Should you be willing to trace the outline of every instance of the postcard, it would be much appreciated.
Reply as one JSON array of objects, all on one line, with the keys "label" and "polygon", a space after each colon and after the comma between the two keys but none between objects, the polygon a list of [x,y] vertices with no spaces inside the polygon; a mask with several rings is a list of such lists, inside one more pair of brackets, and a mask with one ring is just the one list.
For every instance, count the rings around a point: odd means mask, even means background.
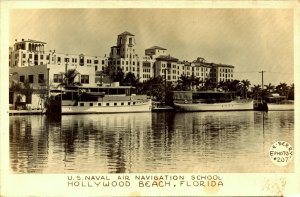
[{"label": "postcard", "polygon": [[244,196],[300,196],[299,152],[298,97],[299,64],[300,6],[299,1],[231,1],[88,1],[1,1],[1,8],[1,159],[1,196]]}]

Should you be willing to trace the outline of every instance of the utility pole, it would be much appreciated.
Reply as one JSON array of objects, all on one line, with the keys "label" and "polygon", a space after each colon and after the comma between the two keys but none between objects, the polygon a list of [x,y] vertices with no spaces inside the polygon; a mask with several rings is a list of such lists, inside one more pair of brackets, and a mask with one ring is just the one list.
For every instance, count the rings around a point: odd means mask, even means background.
[{"label": "utility pole", "polygon": [[263,71],[258,72],[262,74],[262,89],[264,89],[264,77],[263,79],[264,75],[264,71],[265,73],[266,71],[261,70]]},{"label": "utility pole", "polygon": [[166,92],[167,80],[167,68],[164,69],[165,73],[165,77],[164,75],[165,81],[163,82],[165,82],[164,86],[166,86],[164,88],[165,92],[164,105],[166,105],[166,94],[167,90]]}]

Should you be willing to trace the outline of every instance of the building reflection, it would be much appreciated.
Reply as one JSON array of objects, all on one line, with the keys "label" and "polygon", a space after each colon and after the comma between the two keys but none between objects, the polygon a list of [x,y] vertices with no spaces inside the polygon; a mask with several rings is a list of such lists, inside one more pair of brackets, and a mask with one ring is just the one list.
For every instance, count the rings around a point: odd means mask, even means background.
[{"label": "building reflection", "polygon": [[9,133],[10,154],[10,158],[12,170],[18,172],[33,173],[37,173],[42,172],[43,166],[47,164],[48,154],[48,136],[49,128],[47,127],[46,120],[45,116],[16,116],[10,118],[9,127],[10,135]]},{"label": "building reflection", "polygon": [[[151,127],[151,113],[140,113],[134,114],[107,114],[63,116],[62,119],[62,128],[68,139],[68,145],[66,148],[66,154],[81,153],[89,155],[89,152],[92,152],[91,155],[98,156],[101,162],[107,163],[108,172],[120,173],[129,172],[131,171],[130,167],[133,161],[135,155],[140,154],[140,149],[143,145],[143,141],[144,131]],[[107,161],[104,161],[102,155],[105,155]]]},{"label": "building reflection", "polygon": [[[250,162],[244,163],[244,161],[251,161],[256,162],[260,169],[269,169],[269,160],[262,159],[274,140],[281,139],[293,143],[293,113],[287,113],[283,116],[279,113],[243,112],[223,112],[183,113],[161,112],[157,113],[102,114],[70,115],[58,117],[34,116],[12,116],[9,123],[10,135],[10,158],[12,171],[19,173],[55,173],[70,172],[85,173],[89,172],[98,173],[112,173],[175,172],[244,172],[248,169],[254,169]],[[286,121],[285,125],[281,124],[282,119]]]}]

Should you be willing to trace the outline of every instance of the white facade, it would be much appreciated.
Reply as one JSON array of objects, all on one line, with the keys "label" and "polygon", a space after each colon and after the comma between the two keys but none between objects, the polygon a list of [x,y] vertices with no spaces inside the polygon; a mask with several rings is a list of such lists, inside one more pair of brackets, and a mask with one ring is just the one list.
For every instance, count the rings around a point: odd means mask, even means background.
[{"label": "white facade", "polygon": [[149,80],[151,78],[161,76],[170,82],[176,83],[181,75],[199,77],[202,82],[212,78],[213,82],[218,83],[222,81],[233,80],[233,72],[234,66],[221,64],[207,63],[204,58],[198,58],[192,62],[186,61],[181,61],[167,54],[167,49],[157,46],[155,46],[145,49],[145,56],[140,58],[136,52],[136,46],[135,35],[126,31],[117,36],[117,45],[111,47],[110,53],[109,57],[95,56],[89,56],[82,54],[75,55],[75,54],[58,53],[54,50],[45,51],[47,43],[34,40],[26,40],[22,39],[20,42],[16,42],[13,47],[9,47],[9,56],[10,80],[17,81],[24,83],[29,82],[35,91],[47,88],[55,89],[63,82],[64,74],[69,70],[76,69],[77,76],[74,81],[86,86],[94,86],[102,83],[102,76],[101,72],[108,66],[120,67],[125,74],[131,72],[142,82]]}]

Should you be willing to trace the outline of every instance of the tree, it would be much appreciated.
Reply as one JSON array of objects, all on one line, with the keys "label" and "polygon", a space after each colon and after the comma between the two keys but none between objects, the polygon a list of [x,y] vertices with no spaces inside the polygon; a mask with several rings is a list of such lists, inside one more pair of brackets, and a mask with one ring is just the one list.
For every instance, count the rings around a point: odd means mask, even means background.
[{"label": "tree", "polygon": [[111,83],[112,82],[118,82],[122,83],[122,81],[124,78],[125,74],[122,69],[119,66],[109,65],[107,66],[106,66],[103,72],[103,74],[109,77]]},{"label": "tree", "polygon": [[229,89],[230,81],[220,81],[217,87],[218,88],[220,88],[224,91],[228,91]]},{"label": "tree", "polygon": [[165,88],[164,78],[160,76],[156,77],[154,77],[142,83],[138,84],[137,93],[141,94],[145,94],[152,97],[153,99],[154,100],[160,102],[166,102],[166,104],[171,104],[172,100],[172,92],[174,89],[171,82],[167,82]]},{"label": "tree", "polygon": [[75,69],[70,69],[68,70],[64,73],[64,77],[63,82],[59,85],[64,86],[68,86],[81,85],[81,83],[79,82],[75,82],[75,79],[78,74],[78,71]]},{"label": "tree", "polygon": [[265,87],[268,94],[269,92],[269,94],[273,92],[275,88],[275,86],[270,83],[267,85],[265,85]]},{"label": "tree", "polygon": [[190,78],[188,77],[190,76],[183,75],[182,74],[178,80],[177,79],[177,84],[176,89],[179,90],[186,91],[191,89],[191,85],[192,83]]},{"label": "tree", "polygon": [[240,85],[241,89],[241,92],[243,97],[246,98],[247,98],[248,91],[249,87],[251,84],[249,80],[242,80],[241,83],[241,87]]},{"label": "tree", "polygon": [[276,93],[277,92],[282,96],[287,96],[289,89],[289,88],[286,83],[279,83],[281,84],[277,85],[275,89],[276,89]]},{"label": "tree", "polygon": [[23,84],[23,85],[20,92],[21,92],[21,94],[25,95],[26,99],[26,103],[31,103],[31,99],[33,91],[33,89],[31,85],[28,81],[25,81]]},{"label": "tree", "polygon": [[236,92],[240,91],[240,81],[238,80],[232,80],[234,81],[230,81],[229,86],[229,90],[231,91],[235,91]]},{"label": "tree", "polygon": [[195,89],[195,85],[197,87],[200,85],[201,81],[199,77],[195,77],[193,73],[191,77],[190,77],[192,88],[193,89]]},{"label": "tree", "polygon": [[125,78],[120,81],[122,82],[121,85],[128,85],[132,86],[137,87],[137,86],[139,82],[137,78],[135,77],[134,73],[130,72],[126,74]]},{"label": "tree", "polygon": [[116,67],[116,68],[110,77],[113,82],[118,82],[122,83],[123,79],[124,79],[124,75],[125,75],[123,71],[120,67]]},{"label": "tree", "polygon": [[217,84],[216,83],[211,80],[213,79],[206,79],[203,86],[199,89],[202,90],[212,90],[217,87]]},{"label": "tree", "polygon": [[258,99],[259,95],[260,97],[261,91],[262,90],[260,85],[255,85],[251,88],[252,92],[252,97]]},{"label": "tree", "polygon": [[289,100],[294,100],[294,84],[295,83],[291,84],[287,97]]}]

